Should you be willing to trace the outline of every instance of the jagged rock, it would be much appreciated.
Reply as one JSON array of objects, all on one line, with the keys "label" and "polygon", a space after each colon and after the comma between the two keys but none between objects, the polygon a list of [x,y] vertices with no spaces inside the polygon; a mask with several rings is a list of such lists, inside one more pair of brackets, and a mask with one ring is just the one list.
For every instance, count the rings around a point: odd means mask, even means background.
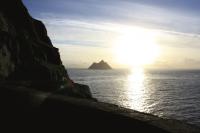
[{"label": "jagged rock", "polygon": [[60,81],[63,77],[67,76],[65,69],[61,62],[59,53],[57,48],[54,48],[47,34],[46,28],[42,22],[34,19],[30,16],[26,8],[25,8],[20,0],[3,0],[6,2],[2,2],[0,8],[0,51],[0,56],[1,60],[0,67],[0,77],[5,79],[20,80],[45,80]]},{"label": "jagged rock", "polygon": [[94,63],[88,68],[91,69],[104,69],[102,70],[107,69],[112,69],[110,65],[106,62],[102,60],[98,63]]},{"label": "jagged rock", "polygon": [[[50,39],[47,34],[47,31],[44,24],[40,21],[32,18],[23,4],[21,0],[2,0],[0,3],[0,82],[9,82],[9,84],[27,86],[28,87],[33,87],[40,90],[50,91],[54,91],[59,90],[60,86],[63,84],[69,88],[74,89],[73,93],[79,93],[80,91],[79,97],[81,97],[81,89],[77,89],[68,76],[67,72],[61,61],[60,56],[58,49],[53,46]],[[83,96],[88,98],[91,97],[91,93],[89,94],[87,89],[86,92]]]}]

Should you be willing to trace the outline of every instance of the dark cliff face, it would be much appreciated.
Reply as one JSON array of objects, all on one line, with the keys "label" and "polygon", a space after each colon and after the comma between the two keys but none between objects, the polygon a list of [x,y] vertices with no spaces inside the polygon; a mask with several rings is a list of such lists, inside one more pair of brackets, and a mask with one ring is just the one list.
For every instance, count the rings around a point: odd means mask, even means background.
[{"label": "dark cliff face", "polygon": [[2,0],[0,7],[0,58],[1,62],[0,67],[0,75],[1,79],[18,80],[45,80],[60,81],[64,77],[68,77],[64,67],[62,65],[58,51],[58,49],[53,46],[47,34],[46,28],[42,22],[34,19],[30,16],[27,10],[24,6],[20,0]]},{"label": "dark cliff face", "polygon": [[23,4],[21,0],[1,0],[0,5],[0,82],[9,82],[9,84],[13,83],[17,84],[22,83],[32,87],[38,88],[47,91],[57,91],[60,89],[62,90],[58,93],[62,92],[74,96],[91,97],[91,95],[88,87],[83,85],[74,84],[68,77],[67,72],[62,64],[59,53],[58,49],[53,46],[47,34],[47,31],[43,23],[40,21],[32,18]]}]

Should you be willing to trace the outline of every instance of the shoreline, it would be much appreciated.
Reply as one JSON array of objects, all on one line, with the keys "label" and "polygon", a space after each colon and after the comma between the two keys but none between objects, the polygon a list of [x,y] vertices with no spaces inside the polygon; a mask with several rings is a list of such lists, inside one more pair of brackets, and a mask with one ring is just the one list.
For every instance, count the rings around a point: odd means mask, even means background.
[{"label": "shoreline", "polygon": [[58,48],[54,47],[47,33],[47,30],[42,21],[33,18],[29,13],[22,0],[2,0],[0,7],[0,43],[2,46],[0,49],[0,99],[1,111],[0,115],[2,123],[1,126],[7,131],[11,130],[20,131],[29,131],[42,132],[53,131],[80,132],[80,128],[84,132],[95,132],[91,129],[98,131],[107,132],[109,128],[113,132],[130,132],[141,131],[139,132],[170,133],[199,133],[200,129],[196,127],[179,121],[160,118],[155,116],[120,107],[116,105],[106,103],[98,102],[92,96],[89,86],[75,83],[71,80],[69,75],[62,62]]},{"label": "shoreline", "polygon": [[[143,88],[137,88],[137,93],[134,92],[133,86],[138,84],[138,82],[128,80],[129,75],[135,79],[129,72],[119,71],[115,70],[107,71],[98,71],[84,70],[68,69],[68,73],[74,81],[79,83],[88,85],[94,97],[103,102],[114,104],[127,108],[133,109],[158,116],[164,118],[169,118],[176,119],[182,121],[187,122],[194,125],[199,126],[199,115],[197,103],[198,103],[198,87],[193,87],[199,85],[198,81],[199,73],[190,73],[181,72],[177,74],[172,71],[167,73],[158,71],[152,73],[147,71],[148,72],[144,73],[143,83],[139,82]],[[135,100],[131,100],[137,98],[138,94],[141,99]],[[138,80],[137,76],[135,80]],[[128,90],[127,87],[131,87]]]}]

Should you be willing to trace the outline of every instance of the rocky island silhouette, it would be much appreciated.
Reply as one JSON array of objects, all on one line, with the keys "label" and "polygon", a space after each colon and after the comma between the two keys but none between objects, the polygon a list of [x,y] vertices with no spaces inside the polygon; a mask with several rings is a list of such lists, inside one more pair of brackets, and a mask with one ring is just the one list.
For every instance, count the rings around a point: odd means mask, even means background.
[{"label": "rocky island silhouette", "polygon": [[[142,132],[167,133],[199,133],[199,129],[195,127],[176,120],[169,120],[127,109],[114,105],[96,101],[93,97],[88,86],[75,83],[71,80],[60,58],[59,50],[53,46],[50,39],[47,34],[45,26],[42,22],[31,17],[21,0],[1,0],[0,5],[0,87],[1,123],[0,127],[8,132],[15,131],[25,131],[46,132],[50,131],[63,132],[81,132],[95,132],[94,129],[99,132],[104,132],[108,131],[117,132]],[[106,63],[100,62],[101,65]]]},{"label": "rocky island silhouette", "polygon": [[106,62],[103,60],[102,60],[98,63],[94,63],[87,69],[91,69],[102,70],[107,70],[112,69],[110,65]]}]

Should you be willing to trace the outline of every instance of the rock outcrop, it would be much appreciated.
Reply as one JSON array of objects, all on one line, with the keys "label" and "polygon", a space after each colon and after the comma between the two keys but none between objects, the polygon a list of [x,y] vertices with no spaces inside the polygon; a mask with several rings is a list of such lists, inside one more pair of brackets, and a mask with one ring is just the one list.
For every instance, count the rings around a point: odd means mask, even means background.
[{"label": "rock outcrop", "polygon": [[112,69],[110,65],[106,62],[102,60],[98,63],[94,63],[88,68],[90,69],[94,69],[105,70]]},{"label": "rock outcrop", "polygon": [[68,76],[67,72],[61,61],[58,49],[53,46],[51,41],[47,34],[47,30],[42,22],[31,17],[26,8],[23,4],[21,0],[2,0],[0,3],[0,80],[1,84],[7,84],[15,86],[24,86],[41,90],[52,92],[59,92],[59,90],[66,93],[66,95],[71,95],[75,96],[91,98],[91,94],[88,87],[81,85],[73,83]]},{"label": "rock outcrop", "polygon": [[[64,67],[62,64],[58,50],[52,44],[48,36],[44,25],[39,21],[34,19],[30,16],[20,0],[1,0],[0,3],[0,99],[1,111],[0,115],[1,121],[1,129],[8,132],[14,131],[21,132],[33,131],[38,132],[38,131],[45,132],[51,131],[60,132],[81,132],[92,132],[96,131],[90,129],[96,129],[101,132],[109,131],[116,132],[137,132],[138,130],[141,132],[168,133],[199,133],[199,129],[183,123],[171,120],[166,120],[153,116],[126,109],[113,105],[104,103],[96,102],[92,100],[87,100],[92,98],[88,86],[77,84],[70,80]],[[83,99],[68,97],[64,96],[66,95],[85,98],[89,99]],[[66,94],[63,96],[57,94]]]},{"label": "rock outcrop", "polygon": [[0,89],[0,99],[1,111],[0,115],[1,121],[1,130],[8,132],[13,132],[13,130],[23,132],[32,131],[36,132],[40,131],[51,132],[53,131],[58,132],[67,132],[80,133],[81,128],[81,132],[94,133],[94,131],[98,130],[98,132],[107,132],[105,131],[127,133],[131,132],[148,133],[200,133],[200,128],[190,125],[184,123],[176,120],[166,119],[161,118],[148,114],[138,112],[133,110],[127,109],[110,104],[106,103],[96,102],[86,99],[82,99],[57,95],[55,94],[49,95],[49,93],[39,91],[25,88],[21,87],[12,89],[4,87]]}]

